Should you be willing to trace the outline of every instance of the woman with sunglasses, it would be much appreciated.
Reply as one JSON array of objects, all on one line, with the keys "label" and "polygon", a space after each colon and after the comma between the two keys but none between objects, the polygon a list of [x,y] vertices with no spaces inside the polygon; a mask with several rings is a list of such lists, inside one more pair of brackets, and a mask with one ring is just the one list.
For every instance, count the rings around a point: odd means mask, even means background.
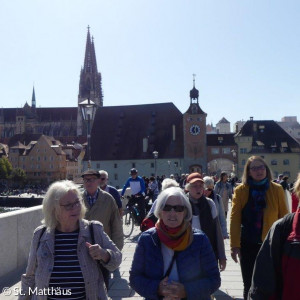
[{"label": "woman with sunglasses", "polygon": [[160,193],[156,201],[156,205],[154,213],[159,220],[154,227],[144,232],[139,239],[135,252],[130,272],[130,285],[136,292],[147,299],[160,299],[171,300],[188,299],[195,300],[199,299],[209,300],[212,293],[217,290],[220,285],[220,274],[218,268],[216,259],[209,241],[207,237],[202,231],[192,228],[191,224],[192,214],[191,206],[187,197],[180,187],[170,187]]},{"label": "woman with sunglasses", "polygon": [[37,228],[34,232],[33,239],[31,245],[26,273],[22,275],[21,280],[22,295],[18,299],[94,299],[108,299],[107,292],[104,283],[103,276],[99,268],[99,264],[111,271],[115,270],[121,263],[122,254],[119,250],[106,234],[101,223],[96,221],[89,222],[83,219],[86,209],[82,199],[81,194],[78,188],[73,182],[65,180],[53,183],[49,188],[43,200],[44,225]]},{"label": "woman with sunglasses", "polygon": [[240,261],[244,287],[244,299],[247,299],[248,292],[251,285],[251,280],[256,257],[264,239],[273,223],[288,213],[285,201],[284,191],[280,185],[272,182],[272,177],[271,170],[263,159],[258,156],[252,156],[247,159],[242,178],[242,184],[235,188],[232,204],[232,208],[230,220],[230,235],[231,255],[234,261],[238,262],[237,257]]},{"label": "woman with sunglasses", "polygon": [[214,190],[214,181],[211,177],[207,176],[206,175],[203,179],[204,183],[204,189],[205,187],[204,193],[206,197],[211,199],[214,201],[216,208],[219,221],[221,227],[222,233],[224,239],[228,239],[229,238],[227,228],[227,223],[226,221],[224,207],[223,202],[220,196],[221,195],[216,194]]}]

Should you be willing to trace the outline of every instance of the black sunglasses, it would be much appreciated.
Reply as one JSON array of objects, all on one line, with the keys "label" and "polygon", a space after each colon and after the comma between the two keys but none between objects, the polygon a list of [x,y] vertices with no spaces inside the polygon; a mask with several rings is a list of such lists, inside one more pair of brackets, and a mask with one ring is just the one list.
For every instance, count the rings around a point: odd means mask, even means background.
[{"label": "black sunglasses", "polygon": [[207,188],[206,191],[213,191],[213,189],[211,188]]},{"label": "black sunglasses", "polygon": [[163,211],[169,212],[169,210],[170,212],[173,208],[175,212],[183,212],[185,208],[184,206],[180,205],[176,205],[174,206],[166,204],[163,209]]},{"label": "black sunglasses", "polygon": [[106,180],[106,178],[100,178],[101,182],[102,181]]}]

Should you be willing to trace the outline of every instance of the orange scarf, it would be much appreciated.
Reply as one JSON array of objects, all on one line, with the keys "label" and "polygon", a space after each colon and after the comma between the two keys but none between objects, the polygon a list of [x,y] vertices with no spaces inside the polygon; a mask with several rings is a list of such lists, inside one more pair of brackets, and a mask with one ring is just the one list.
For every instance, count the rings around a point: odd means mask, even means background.
[{"label": "orange scarf", "polygon": [[155,225],[160,241],[168,247],[175,251],[181,251],[185,249],[192,243],[193,238],[192,231],[191,223],[184,220],[182,224],[179,226],[175,228],[169,228],[165,225],[161,219],[155,224]]}]

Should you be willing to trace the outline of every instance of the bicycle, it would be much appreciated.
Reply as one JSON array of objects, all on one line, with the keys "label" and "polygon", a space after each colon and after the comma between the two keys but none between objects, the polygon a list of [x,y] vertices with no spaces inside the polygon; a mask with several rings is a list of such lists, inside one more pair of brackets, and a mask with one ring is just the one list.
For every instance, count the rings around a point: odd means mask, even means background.
[{"label": "bicycle", "polygon": [[123,212],[123,233],[125,238],[129,237],[132,233],[135,225],[139,225],[140,221],[139,215],[140,215],[136,204],[131,205],[127,204],[127,205]]},{"label": "bicycle", "polygon": [[132,233],[134,228],[134,225],[140,226],[141,222],[143,221],[142,218],[144,218],[145,214],[140,213],[140,211],[141,207],[145,207],[144,203],[139,202],[139,200],[143,200],[142,195],[138,194],[130,196],[127,196],[128,202],[125,209],[124,208],[123,217],[123,233],[125,238],[129,237]]}]

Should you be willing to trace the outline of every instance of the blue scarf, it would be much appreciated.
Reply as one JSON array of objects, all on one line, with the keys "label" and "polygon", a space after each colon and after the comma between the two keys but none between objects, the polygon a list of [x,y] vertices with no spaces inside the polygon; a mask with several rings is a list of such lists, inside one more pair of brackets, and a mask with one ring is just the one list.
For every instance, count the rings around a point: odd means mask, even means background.
[{"label": "blue scarf", "polygon": [[253,214],[253,219],[254,231],[260,236],[262,231],[263,221],[263,210],[266,206],[266,193],[269,187],[269,182],[268,178],[266,178],[258,182],[254,181],[251,177],[248,181],[248,183],[250,187],[251,209]]},{"label": "blue scarf", "polygon": [[258,182],[255,181],[251,178],[249,178],[248,183],[250,187],[250,194],[252,198],[254,201],[254,207],[255,211],[259,211],[263,210],[266,206],[266,202],[265,195],[269,187],[269,182],[268,178],[266,178]]}]

